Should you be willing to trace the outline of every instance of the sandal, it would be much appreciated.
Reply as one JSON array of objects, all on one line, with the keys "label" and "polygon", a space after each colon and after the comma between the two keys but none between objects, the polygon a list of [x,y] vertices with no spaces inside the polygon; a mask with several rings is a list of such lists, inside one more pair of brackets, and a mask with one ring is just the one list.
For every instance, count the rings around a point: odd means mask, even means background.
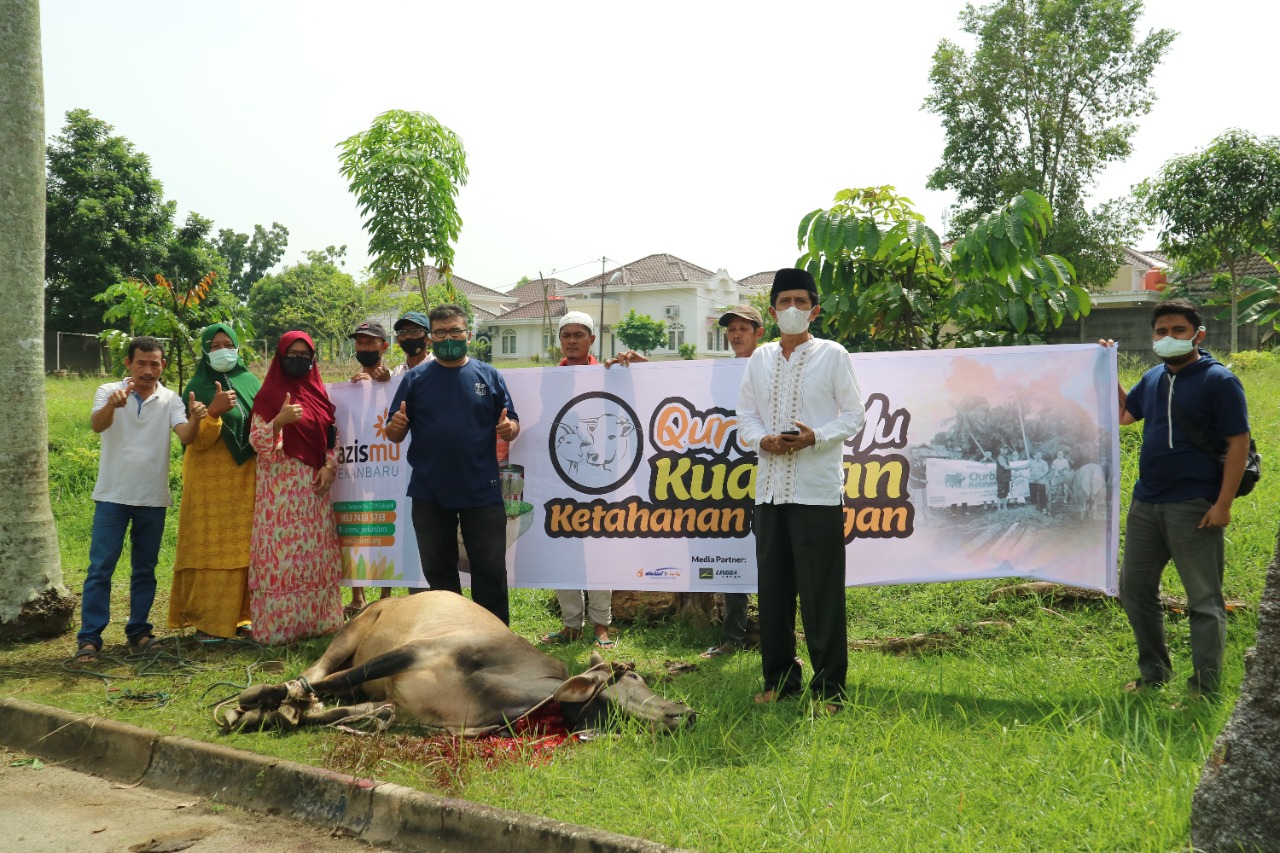
[{"label": "sandal", "polygon": [[593,638],[593,644],[595,647],[608,649],[616,647],[616,641],[612,638],[603,638],[596,634]]},{"label": "sandal", "polygon": [[79,648],[71,660],[75,663],[87,664],[97,662],[100,655],[100,649],[90,643],[86,643]]},{"label": "sandal", "polygon": [[732,655],[738,652],[741,647],[727,643],[719,646],[712,647],[699,655],[702,658],[713,658]]},{"label": "sandal", "polygon": [[158,651],[157,647],[159,640],[153,635],[149,634],[136,637],[127,641],[128,650],[131,655],[144,655]]},{"label": "sandal", "polygon": [[567,645],[578,641],[582,639],[582,628],[571,628],[567,626],[559,630],[543,636],[540,640],[540,644],[551,645]]},{"label": "sandal", "polygon": [[349,621],[359,614],[368,604],[361,605],[349,604],[343,608],[343,614],[345,619]]},{"label": "sandal", "polygon": [[225,642],[225,638],[212,635],[198,629],[194,634],[194,638],[197,643],[203,645],[212,645]]}]

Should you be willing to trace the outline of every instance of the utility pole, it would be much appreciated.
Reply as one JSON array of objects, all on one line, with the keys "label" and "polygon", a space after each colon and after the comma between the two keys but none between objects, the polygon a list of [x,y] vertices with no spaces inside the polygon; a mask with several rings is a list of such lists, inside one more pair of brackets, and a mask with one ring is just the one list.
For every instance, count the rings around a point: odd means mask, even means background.
[{"label": "utility pole", "polygon": [[598,339],[598,360],[603,363],[605,360],[603,353],[604,323],[604,314],[605,292],[606,284],[604,276],[605,272],[606,258],[602,256],[601,261],[602,265],[601,280],[600,319],[598,329],[599,334]]}]

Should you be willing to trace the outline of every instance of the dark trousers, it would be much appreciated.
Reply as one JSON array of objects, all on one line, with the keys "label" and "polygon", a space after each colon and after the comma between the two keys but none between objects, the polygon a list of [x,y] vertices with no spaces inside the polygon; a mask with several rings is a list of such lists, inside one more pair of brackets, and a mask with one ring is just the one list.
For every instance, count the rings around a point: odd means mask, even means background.
[{"label": "dark trousers", "polygon": [[744,593],[723,593],[724,603],[722,637],[723,644],[741,648],[746,645],[746,637],[748,602],[748,595]]},{"label": "dark trousers", "polygon": [[801,692],[799,665],[796,657],[795,620],[797,596],[814,673],[809,684],[813,697],[838,701],[844,696],[848,662],[845,584],[845,549],[843,537],[843,507],[788,504],[760,504],[755,507],[753,524],[756,540],[762,663],[765,689],[784,695]]},{"label": "dark trousers", "polygon": [[425,579],[433,590],[446,590],[462,593],[458,565],[458,532],[460,527],[470,564],[473,600],[498,617],[506,624],[510,625],[505,552],[506,548],[506,512],[503,504],[467,509],[448,509],[431,502],[414,499],[412,507],[412,517]]},{"label": "dark trousers", "polygon": [[1039,483],[1029,482],[1030,501],[1036,508],[1044,512],[1048,512],[1048,498],[1047,485],[1044,483]]},{"label": "dark trousers", "polygon": [[1119,581],[1120,598],[1136,638],[1140,675],[1146,682],[1163,682],[1172,678],[1173,668],[1165,631],[1164,608],[1160,598],[1161,580],[1167,563],[1172,559],[1187,594],[1193,674],[1188,680],[1193,687],[1213,691],[1219,687],[1226,640],[1226,612],[1222,589],[1224,573],[1224,529],[1197,527],[1212,503],[1205,499],[1155,504],[1132,500],[1126,523],[1124,556]]}]

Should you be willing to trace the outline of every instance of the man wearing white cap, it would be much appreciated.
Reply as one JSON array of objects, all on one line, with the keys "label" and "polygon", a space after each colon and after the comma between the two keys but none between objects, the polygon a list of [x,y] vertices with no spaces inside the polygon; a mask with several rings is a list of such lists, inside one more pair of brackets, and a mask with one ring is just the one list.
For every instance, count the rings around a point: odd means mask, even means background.
[{"label": "man wearing white cap", "polygon": [[[590,618],[594,632],[593,645],[599,648],[612,648],[616,644],[609,634],[608,627],[611,623],[611,590],[589,590],[565,590],[556,590],[564,627],[541,637],[541,643],[555,645],[571,643],[582,638],[585,625],[584,616]],[[569,311],[560,319],[558,333],[562,357],[559,366],[575,366],[600,364],[590,352],[596,340],[593,320],[589,314],[579,311]],[[607,360],[606,367],[616,364],[627,366],[634,361],[648,361],[642,355],[629,350]]]}]

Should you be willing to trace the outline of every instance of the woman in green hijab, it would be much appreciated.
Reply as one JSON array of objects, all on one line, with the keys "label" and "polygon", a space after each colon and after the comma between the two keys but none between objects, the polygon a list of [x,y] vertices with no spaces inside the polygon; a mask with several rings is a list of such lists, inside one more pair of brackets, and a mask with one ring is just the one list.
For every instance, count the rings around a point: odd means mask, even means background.
[{"label": "woman in green hijab", "polygon": [[261,382],[249,372],[239,354],[239,341],[234,331],[226,324],[213,324],[201,333],[202,356],[182,395],[185,403],[192,394],[209,409],[195,440],[186,447],[183,466],[183,493],[179,511],[177,551],[168,619],[169,628],[196,627],[196,639],[207,643],[248,633],[250,609],[247,582],[256,478],[255,454],[249,443],[250,412]]}]

